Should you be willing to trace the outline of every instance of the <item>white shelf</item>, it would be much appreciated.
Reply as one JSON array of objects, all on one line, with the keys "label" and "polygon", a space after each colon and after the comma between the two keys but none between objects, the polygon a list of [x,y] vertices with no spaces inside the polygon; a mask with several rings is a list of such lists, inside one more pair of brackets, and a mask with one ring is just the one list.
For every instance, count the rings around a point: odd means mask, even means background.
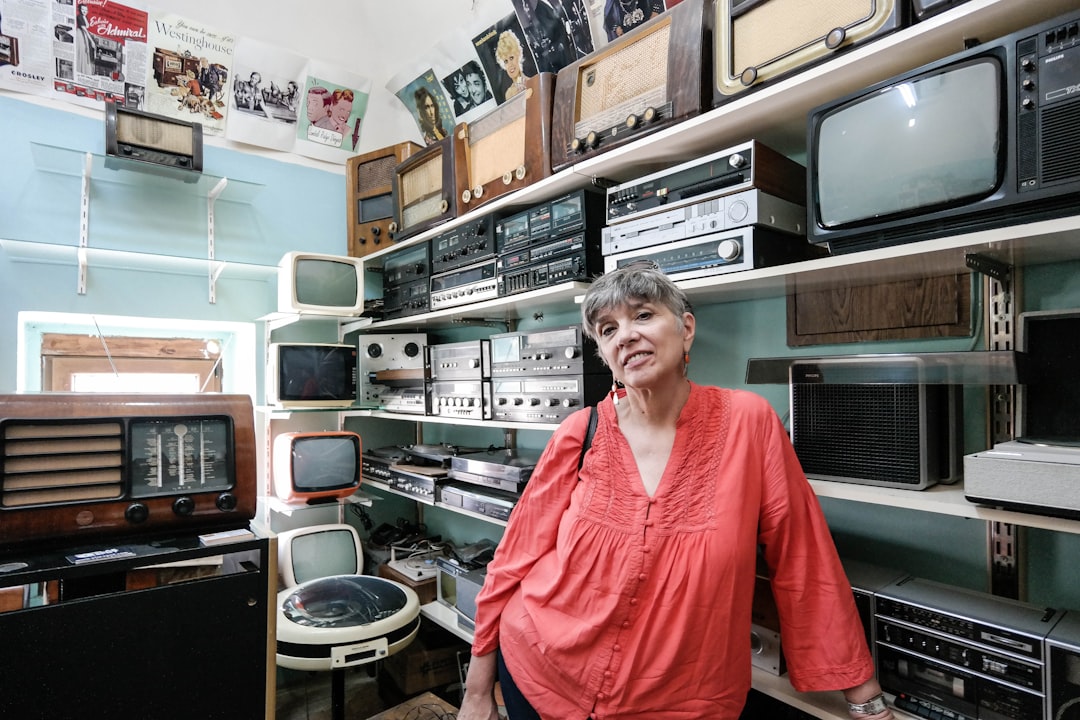
[{"label": "white shelf", "polygon": [[421,606],[421,615],[472,645],[474,637],[472,632],[458,625],[457,619],[458,615],[455,611],[436,600]]},{"label": "white shelf", "polygon": [[[846,703],[841,692],[812,692],[802,693],[795,690],[786,676],[776,676],[754,667],[752,673],[752,688],[822,720],[849,720],[850,716],[847,711]],[[893,696],[886,693],[886,697],[895,717],[899,720],[917,720],[914,716],[899,710],[892,705]]]},{"label": "white shelf", "polygon": [[335,507],[340,508],[352,504],[371,507],[373,503],[372,498],[359,492],[344,498],[340,498],[332,502],[314,503],[310,504],[302,503],[289,503],[274,496],[267,496],[259,499],[265,502],[266,508],[286,517],[290,517],[296,513],[314,509],[322,509]]}]

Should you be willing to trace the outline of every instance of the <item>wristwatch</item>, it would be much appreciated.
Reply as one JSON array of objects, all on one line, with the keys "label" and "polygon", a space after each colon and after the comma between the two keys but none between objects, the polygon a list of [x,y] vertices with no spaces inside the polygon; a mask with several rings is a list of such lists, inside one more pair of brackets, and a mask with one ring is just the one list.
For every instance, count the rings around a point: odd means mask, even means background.
[{"label": "wristwatch", "polygon": [[848,703],[848,711],[853,714],[874,715],[883,712],[888,709],[883,693],[879,693],[878,695],[862,703]]}]

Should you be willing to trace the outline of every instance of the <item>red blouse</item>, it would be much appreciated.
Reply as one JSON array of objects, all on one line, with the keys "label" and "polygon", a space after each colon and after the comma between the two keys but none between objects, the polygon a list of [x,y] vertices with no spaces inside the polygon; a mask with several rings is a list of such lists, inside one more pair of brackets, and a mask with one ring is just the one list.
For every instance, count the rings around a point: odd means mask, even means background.
[{"label": "red blouse", "polygon": [[545,719],[737,719],[751,684],[751,608],[758,543],[764,545],[777,604],[790,680],[798,691],[835,690],[860,685],[874,672],[852,595],[823,516],[777,415],[763,398],[751,393],[692,384],[689,399],[678,420],[674,447],[655,495],[647,496],[609,398],[600,403],[597,431],[578,478],[578,459],[588,417],[587,409],[567,418],[553,434],[512,516],[478,598],[473,654],[482,655],[500,648],[517,685]]}]

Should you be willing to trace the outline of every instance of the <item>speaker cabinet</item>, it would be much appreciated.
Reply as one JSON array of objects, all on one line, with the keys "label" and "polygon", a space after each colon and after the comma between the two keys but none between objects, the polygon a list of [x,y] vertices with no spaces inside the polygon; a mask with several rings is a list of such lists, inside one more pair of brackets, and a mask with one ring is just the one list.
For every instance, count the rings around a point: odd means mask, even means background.
[{"label": "speaker cabinet", "polygon": [[956,482],[962,475],[962,386],[904,381],[918,376],[918,358],[860,357],[794,361],[790,371],[791,437],[797,455],[808,478],[919,490],[938,484]]}]

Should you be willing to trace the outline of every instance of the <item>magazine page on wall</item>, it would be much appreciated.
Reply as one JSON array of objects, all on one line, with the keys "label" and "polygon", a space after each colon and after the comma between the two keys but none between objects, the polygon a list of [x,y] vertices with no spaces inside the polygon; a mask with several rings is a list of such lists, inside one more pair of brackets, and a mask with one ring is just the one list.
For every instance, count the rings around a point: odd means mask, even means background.
[{"label": "magazine page on wall", "polygon": [[407,65],[405,69],[389,79],[386,86],[403,104],[409,111],[416,123],[424,144],[429,145],[448,137],[454,128],[454,115],[441,83],[435,72],[425,59]]},{"label": "magazine page on wall", "polygon": [[523,40],[524,34],[516,14],[512,12],[474,35],[472,41],[480,61],[491,81],[493,93],[497,103],[501,104],[520,92],[525,88],[525,80],[537,73],[537,66],[527,43]]},{"label": "magazine page on wall", "polygon": [[342,164],[357,152],[371,88],[370,79],[320,61],[310,60],[305,69],[304,83],[302,87],[304,112],[298,114],[296,126],[296,142],[292,152],[311,158]]},{"label": "magazine page on wall", "polygon": [[147,79],[146,110],[154,114],[202,124],[204,135],[223,135],[227,116],[226,92],[232,73],[235,39],[234,35],[173,14],[153,14],[150,22],[148,44],[152,57],[152,67]]},{"label": "magazine page on wall", "polygon": [[[74,47],[74,17],[73,6],[65,6],[54,2],[52,9],[43,3],[29,3],[18,0],[0,0],[0,88],[39,95],[51,95],[54,74],[53,42]],[[67,50],[66,55],[73,56],[73,50]],[[49,34],[51,28],[56,38]]]},{"label": "magazine page on wall", "polygon": [[292,151],[297,141],[297,119],[305,115],[305,99],[301,91],[306,73],[307,59],[276,46],[245,37],[239,37],[235,45],[234,78],[228,85],[227,100],[229,112],[225,136],[229,140],[282,151]]},{"label": "magazine page on wall", "polygon": [[538,71],[556,73],[564,67],[593,52],[594,46],[589,19],[584,0],[511,0],[525,38],[536,61]]}]

